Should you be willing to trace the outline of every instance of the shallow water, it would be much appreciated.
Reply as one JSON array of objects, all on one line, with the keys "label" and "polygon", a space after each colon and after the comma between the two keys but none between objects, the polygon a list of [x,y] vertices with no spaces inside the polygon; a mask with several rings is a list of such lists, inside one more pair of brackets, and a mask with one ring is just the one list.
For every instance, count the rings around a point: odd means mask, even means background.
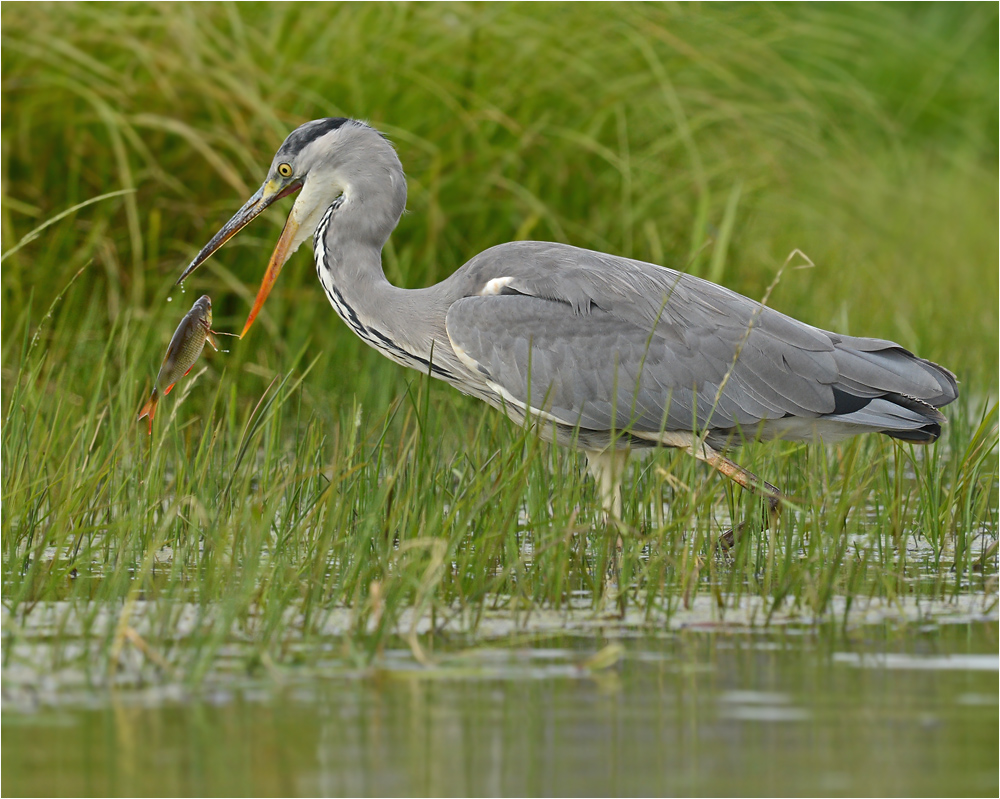
[{"label": "shallow water", "polygon": [[3,792],[8,795],[216,795],[461,795],[754,794],[997,795],[999,626],[993,613],[985,620],[917,621],[895,618],[838,628],[788,623],[767,629],[694,621],[687,625],[632,627],[591,618],[576,624],[541,616],[516,635],[498,619],[492,644],[470,646],[460,635],[424,642],[425,665],[400,641],[383,653],[378,668],[358,668],[332,648],[329,660],[299,667],[280,664],[249,676],[245,668],[211,672],[195,690],[175,681],[99,689],[51,670],[48,682],[34,681],[15,655],[5,668],[2,731]]}]

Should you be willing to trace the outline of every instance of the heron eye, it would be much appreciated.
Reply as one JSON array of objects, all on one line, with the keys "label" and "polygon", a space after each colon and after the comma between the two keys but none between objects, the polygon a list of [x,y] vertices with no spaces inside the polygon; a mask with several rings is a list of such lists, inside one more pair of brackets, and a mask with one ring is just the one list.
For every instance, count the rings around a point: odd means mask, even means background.
[{"label": "heron eye", "polygon": [[278,165],[277,170],[280,175],[285,178],[291,177],[293,173],[293,170],[290,164],[286,163],[282,163]]}]

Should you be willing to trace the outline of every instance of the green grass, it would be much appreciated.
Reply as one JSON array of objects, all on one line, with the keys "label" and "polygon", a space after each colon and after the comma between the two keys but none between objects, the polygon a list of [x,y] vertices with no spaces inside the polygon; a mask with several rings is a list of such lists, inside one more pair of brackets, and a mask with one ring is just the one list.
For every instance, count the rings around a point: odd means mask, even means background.
[{"label": "green grass", "polygon": [[[713,544],[730,519],[759,517],[760,504],[688,458],[661,453],[630,472],[626,481],[627,542],[623,570],[631,604],[656,619],[708,594],[724,608],[750,596],[812,616],[830,612],[832,597],[995,595],[997,520],[997,10],[992,6],[343,5],[72,5],[53,14],[31,3],[3,5],[2,523],[3,604],[20,615],[56,598],[80,608],[123,607],[152,600],[166,641],[182,600],[206,608],[189,673],[202,674],[235,625],[245,628],[257,651],[281,658],[289,638],[316,635],[332,609],[349,607],[357,650],[370,655],[412,607],[421,615],[477,614],[499,603],[518,608],[567,607],[577,591],[597,597],[611,547],[579,455],[549,447],[487,408],[381,358],[352,336],[322,297],[305,247],[285,270],[251,337],[205,359],[161,404],[152,439],[135,419],[176,322],[199,293],[212,294],[218,330],[239,330],[282,221],[281,210],[250,226],[180,290],[172,285],[183,266],[255,188],[283,135],[304,120],[329,114],[367,118],[394,139],[410,181],[409,210],[384,252],[390,280],[410,288],[437,281],[487,246],[517,238],[552,239],[686,268],[758,298],[796,247],[817,266],[785,273],[769,304],[819,327],[895,340],[958,373],[962,392],[939,444],[920,450],[871,436],[831,449],[777,444],[747,446],[735,458],[792,497],[775,531],[752,535],[726,560]],[[14,249],[34,228],[56,218],[37,237]],[[120,192],[56,219],[72,206]]]}]

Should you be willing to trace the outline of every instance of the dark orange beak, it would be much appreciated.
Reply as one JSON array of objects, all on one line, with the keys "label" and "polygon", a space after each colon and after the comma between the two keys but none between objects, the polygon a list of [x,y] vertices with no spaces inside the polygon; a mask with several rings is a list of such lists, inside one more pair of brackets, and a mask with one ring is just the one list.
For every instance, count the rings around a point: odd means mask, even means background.
[{"label": "dark orange beak", "polygon": [[[297,181],[285,186],[275,185],[273,180],[265,183],[247,202],[218,232],[205,246],[179,277],[177,283],[181,283],[225,243],[274,202],[299,190],[302,186],[302,181]],[[246,334],[261,309],[283,266],[290,255],[290,245],[299,226],[290,215],[271,258],[256,299],[240,338]]]}]

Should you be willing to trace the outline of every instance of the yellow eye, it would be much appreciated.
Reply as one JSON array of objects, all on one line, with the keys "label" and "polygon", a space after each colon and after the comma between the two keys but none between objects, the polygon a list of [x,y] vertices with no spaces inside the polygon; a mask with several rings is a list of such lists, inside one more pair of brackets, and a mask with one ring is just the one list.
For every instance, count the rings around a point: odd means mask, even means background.
[{"label": "yellow eye", "polygon": [[286,163],[282,163],[278,165],[277,170],[280,176],[287,178],[291,177],[293,174],[293,170],[290,164]]}]

